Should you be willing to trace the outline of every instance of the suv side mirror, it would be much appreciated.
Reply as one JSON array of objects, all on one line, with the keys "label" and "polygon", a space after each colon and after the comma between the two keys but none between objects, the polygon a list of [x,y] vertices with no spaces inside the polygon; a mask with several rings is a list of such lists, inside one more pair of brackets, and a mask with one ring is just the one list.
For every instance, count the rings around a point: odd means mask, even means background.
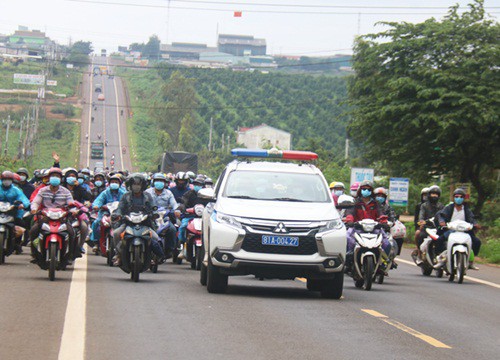
[{"label": "suv side mirror", "polygon": [[212,188],[204,188],[200,190],[199,190],[197,194],[201,199],[205,199],[211,201],[215,201],[215,190]]}]

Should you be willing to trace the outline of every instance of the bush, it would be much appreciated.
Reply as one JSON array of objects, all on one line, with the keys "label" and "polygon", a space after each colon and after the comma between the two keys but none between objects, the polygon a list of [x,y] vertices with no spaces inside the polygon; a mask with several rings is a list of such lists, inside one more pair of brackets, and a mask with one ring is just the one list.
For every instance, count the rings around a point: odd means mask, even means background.
[{"label": "bush", "polygon": [[73,106],[74,105],[66,104],[64,105],[58,105],[54,106],[51,110],[51,113],[56,114],[64,114],[66,118],[73,117],[75,114],[75,110]]}]

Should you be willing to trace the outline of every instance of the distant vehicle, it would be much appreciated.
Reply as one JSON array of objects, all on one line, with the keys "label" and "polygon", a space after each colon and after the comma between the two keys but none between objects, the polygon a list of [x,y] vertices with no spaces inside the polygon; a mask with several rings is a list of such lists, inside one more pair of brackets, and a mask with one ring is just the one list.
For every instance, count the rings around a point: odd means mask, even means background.
[{"label": "distant vehicle", "polygon": [[104,163],[99,161],[100,162],[96,162],[95,164],[95,168],[104,168]]},{"label": "distant vehicle", "polygon": [[101,55],[102,57],[106,57],[107,52],[106,49],[101,49]]},{"label": "distant vehicle", "polygon": [[102,142],[98,142],[95,141],[91,142],[91,159],[103,159],[104,147],[104,143]]},{"label": "distant vehicle", "polygon": [[104,101],[105,99],[104,93],[103,95],[102,93],[98,95],[98,100],[100,101]]},{"label": "distant vehicle", "polygon": [[95,87],[95,92],[101,93],[102,91],[102,85],[100,84],[96,84]]}]

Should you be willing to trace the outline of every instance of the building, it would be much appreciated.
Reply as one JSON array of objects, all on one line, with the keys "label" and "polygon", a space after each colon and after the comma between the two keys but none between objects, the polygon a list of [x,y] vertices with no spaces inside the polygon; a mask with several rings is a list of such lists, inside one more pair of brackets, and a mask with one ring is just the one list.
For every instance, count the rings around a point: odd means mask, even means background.
[{"label": "building", "polygon": [[257,39],[252,36],[242,35],[238,35],[220,34],[218,37],[218,41],[217,46],[219,52],[231,54],[237,56],[266,55],[266,43],[265,39]]},{"label": "building", "polygon": [[162,57],[173,60],[200,60],[200,54],[205,53],[215,52],[218,50],[213,47],[209,47],[205,44],[191,43],[174,42],[171,44],[160,44],[160,52]]},{"label": "building", "polygon": [[29,30],[25,27],[20,26],[12,35],[8,36],[7,42],[9,48],[16,49],[18,54],[26,54],[32,56],[43,56],[54,51],[56,44],[51,39],[47,37],[45,33],[38,30]]},{"label": "building", "polygon": [[250,128],[240,127],[237,131],[237,143],[243,145],[248,148],[258,148],[258,149],[275,147],[282,150],[289,150],[292,148],[291,139],[291,134],[285,131],[264,124]]}]

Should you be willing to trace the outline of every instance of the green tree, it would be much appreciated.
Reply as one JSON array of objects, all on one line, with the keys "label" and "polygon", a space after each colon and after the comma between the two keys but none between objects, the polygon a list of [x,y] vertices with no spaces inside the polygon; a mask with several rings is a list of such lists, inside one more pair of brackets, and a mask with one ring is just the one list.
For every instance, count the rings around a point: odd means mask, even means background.
[{"label": "green tree", "polygon": [[352,136],[366,144],[366,156],[371,160],[385,160],[394,175],[409,175],[417,179],[424,179],[432,175],[446,174],[457,181],[472,183],[477,191],[476,211],[479,211],[491,191],[485,184],[485,179],[491,170],[499,165],[500,125],[499,113],[500,81],[498,62],[500,58],[500,25],[486,17],[482,0],[476,0],[465,13],[460,14],[458,5],[450,8],[448,15],[440,22],[433,18],[418,24],[389,22],[387,31],[358,38],[355,45],[354,64],[355,73],[349,85],[349,93],[353,107],[353,117],[350,128]]},{"label": "green tree", "polygon": [[87,41],[88,42],[82,41],[78,41],[73,44],[69,50],[69,55],[67,59],[68,62],[72,63],[76,66],[81,67],[87,66],[90,62],[89,55],[93,50],[91,42]]},{"label": "green tree", "polygon": [[149,39],[149,40],[144,46],[142,52],[142,57],[144,58],[153,59],[157,59],[159,58],[160,50],[160,41],[157,35],[152,35]]}]

